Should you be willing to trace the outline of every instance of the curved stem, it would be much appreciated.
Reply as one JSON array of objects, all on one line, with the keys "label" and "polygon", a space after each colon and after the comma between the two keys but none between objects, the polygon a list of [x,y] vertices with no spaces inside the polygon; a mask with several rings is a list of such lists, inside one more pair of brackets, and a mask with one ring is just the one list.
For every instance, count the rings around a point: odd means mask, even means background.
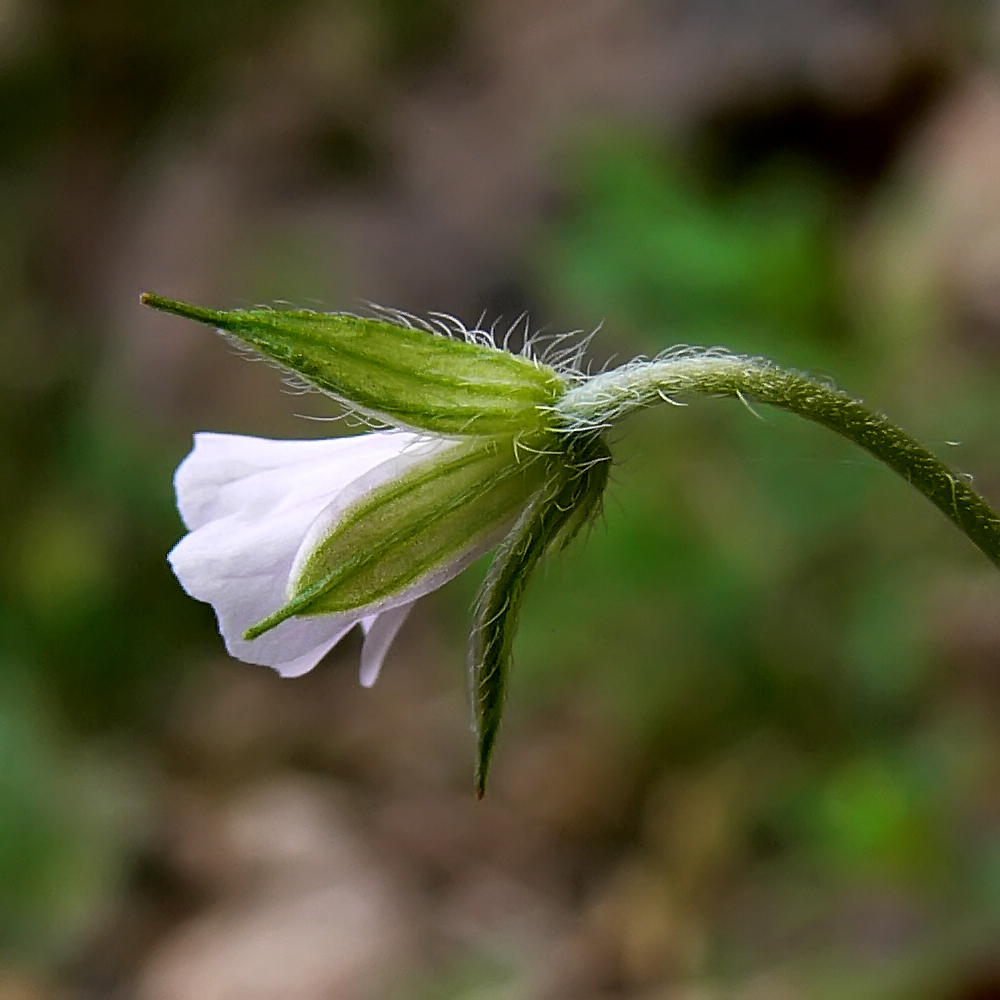
[{"label": "curved stem", "polygon": [[800,373],[783,369],[769,361],[712,351],[687,349],[650,361],[638,361],[588,379],[567,392],[554,409],[568,431],[587,431],[608,427],[632,411],[662,402],[676,402],[674,396],[697,395],[738,398],[768,404],[814,421],[852,441],[891,468],[925,496],[953,521],[994,564],[1000,567],[1000,517],[960,474],[953,471],[939,458],[883,415],[835,387]]}]

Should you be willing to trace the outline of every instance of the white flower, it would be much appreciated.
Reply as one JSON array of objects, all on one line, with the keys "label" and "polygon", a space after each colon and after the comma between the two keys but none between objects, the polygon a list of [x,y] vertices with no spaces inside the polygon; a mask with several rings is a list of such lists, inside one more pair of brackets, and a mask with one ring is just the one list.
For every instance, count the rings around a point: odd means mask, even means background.
[{"label": "white flower", "polygon": [[212,325],[283,366],[354,411],[398,429],[327,441],[278,441],[202,433],[175,476],[178,505],[189,532],[169,554],[171,565],[188,594],[213,605],[228,650],[240,660],[272,666],[286,678],[306,673],[357,623],[365,630],[360,683],[374,684],[386,653],[414,601],[448,581],[481,554],[499,547],[477,601],[469,649],[471,684],[478,734],[476,791],[481,797],[501,716],[517,621],[530,574],[548,549],[567,544],[598,511],[607,481],[610,454],[599,434],[604,425],[588,411],[583,422],[557,409],[570,388],[584,378],[576,368],[584,344],[561,348],[564,338],[553,338],[552,366],[528,344],[516,355],[499,346],[491,333],[436,314],[428,323],[391,312],[391,320],[297,310],[211,310],[146,293],[141,301],[155,308]]},{"label": "white flower", "polygon": [[294,583],[302,568],[348,513],[379,489],[417,468],[462,448],[460,440],[392,429],[339,439],[283,441],[214,433],[197,433],[193,450],[176,471],[175,481],[179,510],[189,532],[170,553],[169,562],[185,590],[194,598],[213,604],[229,653],[243,661],[271,666],[284,677],[296,677],[310,670],[353,627],[360,623],[365,633],[359,678],[366,687],[375,682],[388,649],[414,601],[445,583],[496,543],[507,521],[475,536],[400,591],[351,610],[325,614],[301,614],[288,618],[253,640],[243,638],[247,629],[278,611],[293,597]]}]

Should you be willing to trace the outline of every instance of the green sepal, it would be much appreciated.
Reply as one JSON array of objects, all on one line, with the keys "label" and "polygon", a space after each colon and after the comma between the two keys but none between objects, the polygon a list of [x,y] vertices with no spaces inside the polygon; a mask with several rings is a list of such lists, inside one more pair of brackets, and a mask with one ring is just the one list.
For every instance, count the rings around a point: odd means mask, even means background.
[{"label": "green sepal", "polygon": [[247,630],[244,637],[251,641],[292,616],[340,613],[372,605],[405,591],[422,577],[481,544],[490,544],[503,534],[547,478],[548,457],[538,445],[555,443],[540,438],[531,449],[520,446],[511,437],[466,439],[420,463],[405,474],[375,490],[345,512],[301,566],[290,586],[290,599],[282,608]]},{"label": "green sepal", "polygon": [[147,293],[140,300],[148,306],[216,327],[291,370],[322,391],[387,422],[448,435],[483,435],[531,433],[552,422],[550,409],[567,388],[556,370],[523,356],[456,337],[449,337],[385,321],[344,314],[262,309],[219,311],[190,305]]},{"label": "green sepal", "polygon": [[610,450],[600,437],[586,436],[568,439],[564,456],[550,470],[550,475],[496,553],[478,599],[470,647],[471,683],[478,739],[475,785],[478,798],[484,795],[489,766],[501,720],[517,622],[528,580],[539,559],[550,547],[567,545],[599,511],[610,470]]}]

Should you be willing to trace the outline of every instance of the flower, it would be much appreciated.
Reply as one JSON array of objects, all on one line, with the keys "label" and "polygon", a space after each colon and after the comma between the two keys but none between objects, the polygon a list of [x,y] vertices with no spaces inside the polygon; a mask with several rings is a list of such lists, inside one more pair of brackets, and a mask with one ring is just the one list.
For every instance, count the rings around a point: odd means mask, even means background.
[{"label": "flower", "polygon": [[[235,435],[198,433],[193,450],[176,471],[175,482],[179,509],[189,532],[167,557],[176,575],[191,597],[213,604],[228,651],[243,661],[271,666],[287,678],[309,671],[357,623],[365,630],[360,675],[363,686],[373,685],[392,641],[415,600],[445,583],[499,541],[542,480],[541,462],[516,463],[495,440],[472,446],[458,439],[392,430],[328,440],[277,441]],[[319,579],[321,586],[304,601],[294,601]],[[256,625],[280,617],[278,621],[249,639]],[[330,578],[339,571],[343,577],[335,587]]]},{"label": "flower", "polygon": [[496,346],[490,334],[444,323],[444,328],[328,314],[260,309],[218,312],[146,295],[145,304],[214,325],[288,368],[362,415],[385,422],[392,428],[333,440],[280,441],[202,432],[174,477],[179,509],[189,531],[169,554],[170,565],[188,594],[213,605],[228,651],[241,660],[271,666],[287,678],[307,673],[356,624],[365,630],[360,671],[362,685],[374,684],[388,649],[413,603],[493,548],[498,550],[479,597],[470,644],[472,687],[479,737],[477,791],[481,796],[503,706],[514,633],[527,580],[543,553],[570,540],[601,506],[610,455],[598,431],[568,433],[556,408],[572,378],[526,353],[516,355]]}]

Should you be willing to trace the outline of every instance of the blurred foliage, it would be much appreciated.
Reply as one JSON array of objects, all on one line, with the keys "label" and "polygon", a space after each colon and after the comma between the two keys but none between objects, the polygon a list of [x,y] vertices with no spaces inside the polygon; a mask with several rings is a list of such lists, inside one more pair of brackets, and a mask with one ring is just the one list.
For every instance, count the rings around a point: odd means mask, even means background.
[{"label": "blurred foliage", "polygon": [[93,932],[95,918],[107,913],[120,880],[121,851],[133,837],[140,809],[135,786],[127,770],[115,769],[108,754],[98,756],[71,749],[55,730],[52,713],[23,671],[12,670],[8,665],[0,682],[0,872],[0,941],[5,957],[16,956],[46,965],[62,960],[76,946],[81,935]]},{"label": "blurred foliage", "polygon": [[[996,706],[954,688],[937,600],[953,574],[978,573],[995,599],[1000,589],[974,551],[902,483],[830,434],[769,411],[751,412],[737,403],[698,401],[683,409],[665,406],[621,429],[616,472],[603,519],[587,540],[550,565],[526,604],[511,698],[514,715],[569,699],[611,717],[655,772],[699,774],[765,753],[766,764],[741,791],[742,880],[773,879],[774,889],[807,876],[827,898],[868,885],[902,896],[934,926],[929,939],[940,942],[947,928],[995,926],[1000,909],[994,878],[997,832],[991,827],[970,838],[967,827],[997,751]],[[922,427],[950,433],[957,409],[978,413],[960,428],[967,457],[993,436],[997,384],[995,368],[927,400],[885,380],[894,363],[844,282],[849,234],[837,184],[816,165],[776,157],[737,187],[719,187],[638,137],[599,139],[579,157],[566,215],[546,239],[538,268],[550,301],[585,325],[599,318],[648,355],[677,342],[724,346],[824,372],[878,403],[878,392],[905,413],[920,410]],[[922,342],[922,364],[932,369],[951,348],[937,339]],[[733,940],[717,939],[716,962],[724,969]],[[924,975],[924,955],[910,954]]]},{"label": "blurred foliage", "polygon": [[735,350],[772,348],[834,337],[843,327],[833,215],[837,194],[816,169],[791,160],[770,162],[749,181],[736,188],[713,191],[710,179],[638,138],[623,133],[582,148],[569,195],[574,206],[545,259],[543,272],[555,290],[577,308],[641,332],[649,344],[720,342]]},{"label": "blurred foliage", "polygon": [[[24,2],[0,5],[0,296],[4,304],[0,375],[0,515],[7,543],[0,554],[0,961],[54,967],[72,958],[108,917],[101,903],[118,889],[141,855],[136,792],[171,692],[176,689],[189,649],[214,649],[217,639],[210,610],[185,598],[163,559],[182,530],[168,483],[185,446],[185,435],[171,439],[127,401],[106,370],[107,321],[75,244],[106,238],[119,189],[171,123],[204,115],[222,98],[232,68],[278,44],[309,4],[285,0],[217,0],[213,3],[103,0]],[[375,4],[346,2],[340,6],[371,22],[374,52],[386,73],[405,75],[433,61],[454,37],[460,6],[448,0],[387,0]],[[92,806],[112,813],[88,816]]]}]

